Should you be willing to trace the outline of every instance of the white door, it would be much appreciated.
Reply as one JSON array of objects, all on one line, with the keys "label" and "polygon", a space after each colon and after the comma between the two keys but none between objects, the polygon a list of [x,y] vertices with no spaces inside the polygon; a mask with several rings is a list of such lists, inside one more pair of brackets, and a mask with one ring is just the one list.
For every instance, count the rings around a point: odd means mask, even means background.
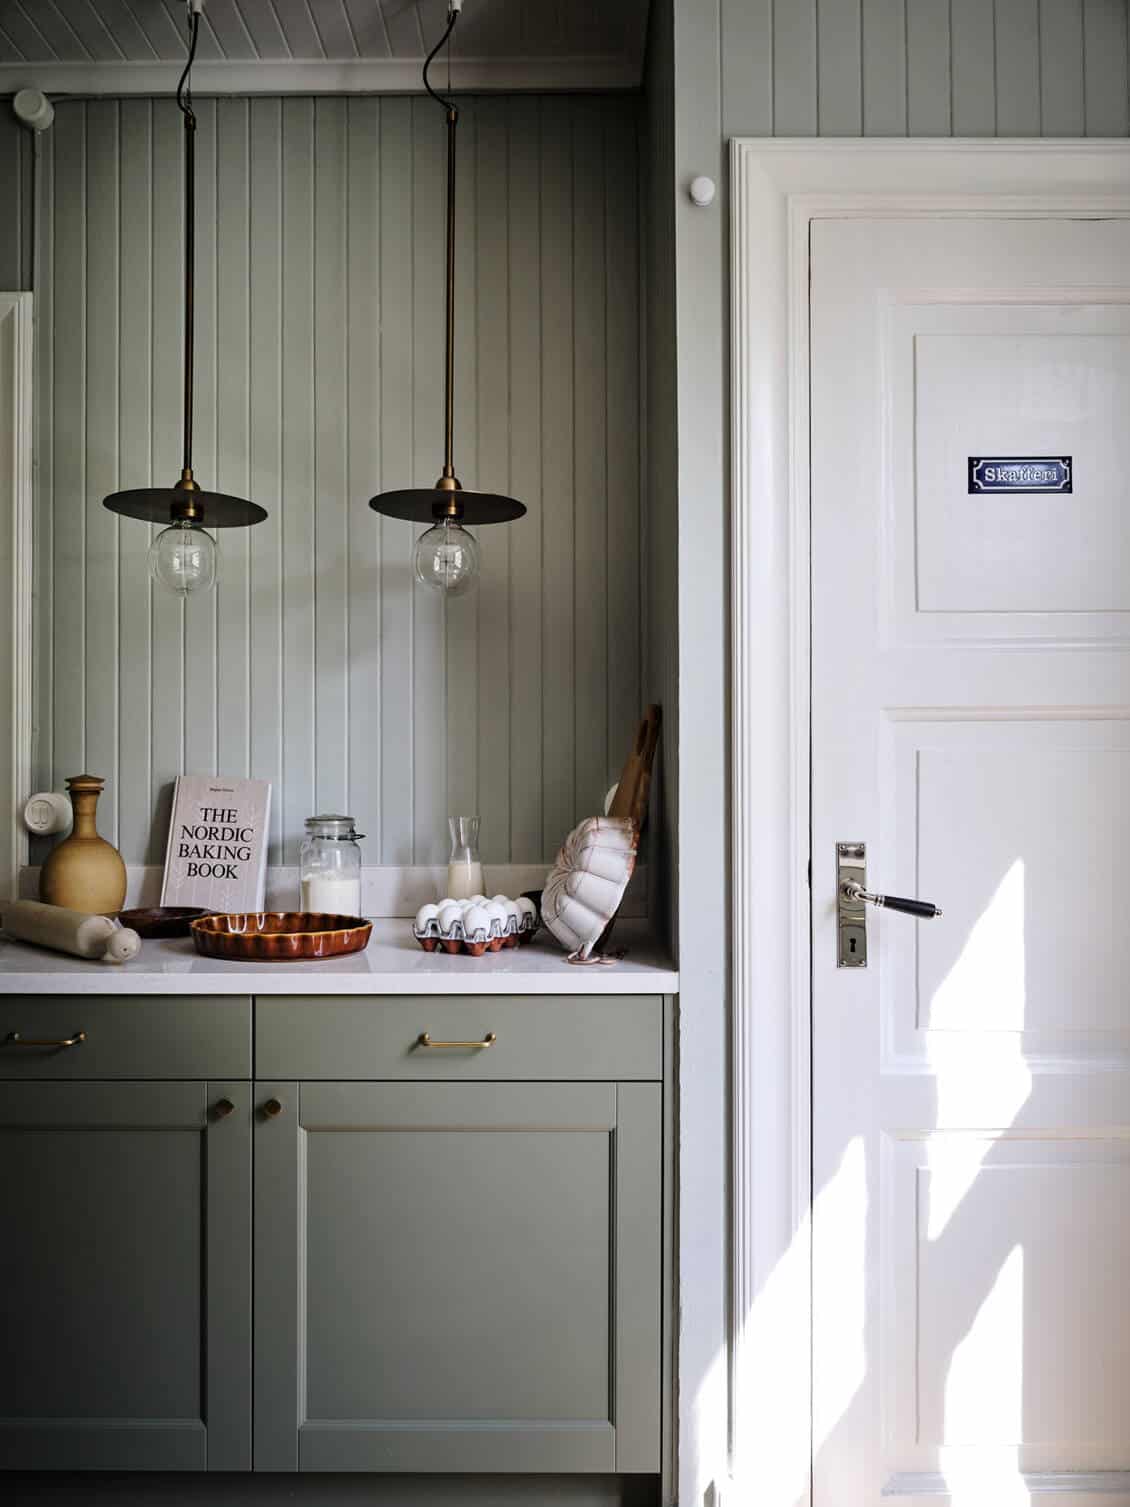
[{"label": "white door", "polygon": [[[954,1503],[1009,1507],[1047,1489],[1058,1503],[1130,1504],[1130,380],[1130,223],[1120,219],[986,218],[815,221],[812,231],[812,714],[814,1448],[816,1507]],[[865,842],[869,890],[935,901],[945,914],[929,921],[867,906],[867,967],[837,967],[836,843]]]}]

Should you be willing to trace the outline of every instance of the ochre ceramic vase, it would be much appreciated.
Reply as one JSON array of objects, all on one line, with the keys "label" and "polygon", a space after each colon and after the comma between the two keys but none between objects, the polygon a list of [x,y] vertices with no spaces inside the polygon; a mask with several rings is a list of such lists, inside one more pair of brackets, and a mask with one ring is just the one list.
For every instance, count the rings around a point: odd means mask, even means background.
[{"label": "ochre ceramic vase", "polygon": [[81,775],[68,778],[67,785],[74,813],[72,833],[51,852],[40,872],[40,899],[45,902],[93,914],[113,914],[120,910],[125,900],[127,881],[126,868],[118,851],[97,834],[96,811],[98,799],[104,788],[104,780],[97,776]]}]

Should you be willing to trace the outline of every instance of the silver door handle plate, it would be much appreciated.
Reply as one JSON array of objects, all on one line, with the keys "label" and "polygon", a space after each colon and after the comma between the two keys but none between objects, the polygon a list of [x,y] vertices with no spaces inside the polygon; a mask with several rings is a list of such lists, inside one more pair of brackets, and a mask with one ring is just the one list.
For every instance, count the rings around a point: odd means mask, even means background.
[{"label": "silver door handle plate", "polygon": [[862,896],[866,889],[866,844],[841,842],[836,844],[837,860],[837,966],[841,968],[859,968],[867,966],[867,938],[865,902]]}]

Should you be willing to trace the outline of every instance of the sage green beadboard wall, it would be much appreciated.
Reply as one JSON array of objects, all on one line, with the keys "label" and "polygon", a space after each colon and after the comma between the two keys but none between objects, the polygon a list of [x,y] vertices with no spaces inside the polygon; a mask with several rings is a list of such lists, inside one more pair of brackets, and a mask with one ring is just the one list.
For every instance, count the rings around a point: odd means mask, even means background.
[{"label": "sage green beadboard wall", "polygon": [[50,787],[83,768],[108,777],[100,824],[131,862],[160,862],[165,836],[161,795],[178,771],[254,774],[274,781],[272,862],[294,862],[305,816],[345,808],[367,834],[366,861],[393,864],[444,862],[448,812],[479,811],[487,862],[548,860],[576,819],[594,812],[624,759],[641,706],[640,317],[636,98],[558,96],[469,99],[461,112],[456,447],[462,481],[522,497],[531,513],[518,524],[481,530],[482,584],[477,594],[447,603],[411,585],[412,526],[376,517],[364,504],[381,487],[431,484],[442,463],[444,140],[442,114],[430,100],[405,98],[233,99],[199,102],[196,471],[204,485],[253,497],[271,511],[266,524],[222,533],[222,582],[216,593],[183,605],[148,586],[148,527],[106,513],[100,499],[113,489],[175,480],[180,456],[181,130],[170,101],[61,101],[44,146],[39,197],[37,782]]},{"label": "sage green beadboard wall", "polygon": [[0,289],[6,292],[25,291],[32,287],[32,224],[31,201],[32,175],[32,139],[30,133],[20,126],[11,111],[9,99],[0,96]]},{"label": "sage green beadboard wall", "polygon": [[1125,136],[1129,130],[1127,0],[718,0],[704,8],[703,24],[720,5],[719,49],[723,106],[723,135],[836,136]]}]

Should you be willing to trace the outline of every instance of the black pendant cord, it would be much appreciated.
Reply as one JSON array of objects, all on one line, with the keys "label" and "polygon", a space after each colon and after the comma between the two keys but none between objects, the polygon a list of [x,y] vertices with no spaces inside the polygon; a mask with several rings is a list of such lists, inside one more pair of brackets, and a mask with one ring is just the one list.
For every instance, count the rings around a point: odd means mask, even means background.
[{"label": "black pendant cord", "polygon": [[453,451],[454,396],[454,313],[456,182],[456,130],[458,122],[458,108],[452,100],[441,95],[431,86],[428,77],[429,66],[450,38],[460,12],[451,9],[446,29],[425,60],[423,71],[423,82],[427,93],[445,109],[447,120],[447,198],[446,221],[446,327],[443,479],[455,482]]},{"label": "black pendant cord", "polygon": [[185,146],[185,208],[184,219],[185,241],[184,381],[183,432],[183,481],[192,481],[193,392],[194,362],[194,224],[195,217],[194,158],[196,119],[193,109],[189,76],[196,54],[200,15],[193,11],[190,20],[190,44],[186,63],[177,86],[176,102],[184,118]]},{"label": "black pendant cord", "polygon": [[443,474],[432,487],[411,487],[384,491],[368,499],[370,508],[383,516],[432,525],[457,522],[475,526],[508,522],[521,517],[527,512],[524,504],[501,494],[464,490],[455,475],[453,448],[454,408],[456,159],[456,132],[459,116],[458,108],[451,96],[450,70],[446,97],[431,86],[428,70],[453,33],[459,12],[450,0],[447,26],[423,64],[423,83],[426,93],[445,110],[447,125],[446,282],[446,328]]},{"label": "black pendant cord", "polygon": [[116,491],[103,499],[103,505],[110,511],[148,523],[163,525],[193,523],[215,528],[248,527],[267,519],[267,510],[247,499],[200,488],[192,474],[194,355],[195,174],[195,140],[197,121],[193,108],[190,75],[196,55],[200,24],[199,4],[194,0],[195,7],[189,13],[187,58],[177,84],[175,101],[184,121],[184,334],[183,465],[180,477],[172,486],[150,486]]}]

